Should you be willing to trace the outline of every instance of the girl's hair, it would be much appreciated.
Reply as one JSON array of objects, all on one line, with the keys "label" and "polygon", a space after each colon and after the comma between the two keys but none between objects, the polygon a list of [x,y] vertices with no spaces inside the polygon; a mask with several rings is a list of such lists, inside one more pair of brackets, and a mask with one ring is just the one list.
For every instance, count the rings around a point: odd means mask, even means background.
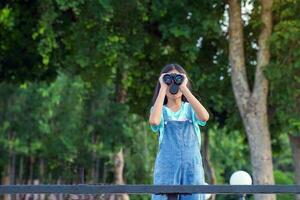
[{"label": "girl's hair", "polygon": [[[164,66],[164,67],[161,71],[159,76],[160,78],[161,74],[170,72],[170,71],[175,69],[176,70],[180,73],[185,74],[188,79],[187,86],[191,91],[191,87],[190,80],[188,77],[186,72],[183,68],[183,67],[177,64],[168,64]],[[157,83],[152,100],[152,106],[153,106],[156,100],[161,87],[160,84],[159,80],[158,79]],[[182,96],[182,101],[187,102],[187,100],[185,96],[183,94]],[[163,105],[167,104],[167,97],[165,97]]]}]

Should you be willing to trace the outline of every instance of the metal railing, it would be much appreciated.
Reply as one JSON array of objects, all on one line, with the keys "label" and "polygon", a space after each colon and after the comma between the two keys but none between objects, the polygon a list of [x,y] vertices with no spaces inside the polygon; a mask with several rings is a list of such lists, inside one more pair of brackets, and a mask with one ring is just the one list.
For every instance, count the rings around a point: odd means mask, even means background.
[{"label": "metal railing", "polygon": [[27,193],[36,194],[47,193],[80,194],[105,194],[112,193],[119,194],[117,193],[136,194],[164,194],[168,196],[168,200],[176,200],[179,194],[194,194],[198,193],[211,194],[255,194],[259,193],[264,194],[287,193],[300,194],[300,185],[102,185],[98,185],[80,184],[78,185],[0,185],[0,194],[22,194]]}]

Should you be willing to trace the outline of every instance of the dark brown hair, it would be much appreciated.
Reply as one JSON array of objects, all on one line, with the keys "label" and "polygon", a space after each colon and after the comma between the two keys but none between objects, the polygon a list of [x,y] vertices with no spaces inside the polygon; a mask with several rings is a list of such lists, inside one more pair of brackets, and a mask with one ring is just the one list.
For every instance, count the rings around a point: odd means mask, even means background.
[{"label": "dark brown hair", "polygon": [[[161,74],[170,72],[170,71],[175,69],[176,70],[180,73],[185,74],[188,79],[187,86],[191,91],[191,85],[189,77],[188,77],[186,72],[183,68],[183,67],[177,64],[168,64],[164,66],[164,67],[161,71],[159,76],[160,78]],[[153,106],[156,100],[161,87],[160,84],[159,80],[158,79],[157,83],[152,100],[152,106]],[[185,96],[183,94],[182,96],[182,101],[187,102],[187,100]],[[164,100],[164,105],[167,104],[167,95]]]}]

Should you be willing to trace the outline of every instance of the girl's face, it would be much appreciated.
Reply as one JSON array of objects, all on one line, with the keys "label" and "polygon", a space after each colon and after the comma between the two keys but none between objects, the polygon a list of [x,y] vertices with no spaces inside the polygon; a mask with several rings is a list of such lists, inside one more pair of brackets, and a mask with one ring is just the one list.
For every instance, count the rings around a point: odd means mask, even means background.
[{"label": "girl's face", "polygon": [[[177,99],[181,99],[182,95],[182,94],[181,90],[177,90],[179,91],[175,94],[174,95],[169,92],[170,85],[169,87],[168,85],[168,89],[166,94],[168,99],[177,100]],[[166,73],[170,74],[169,73],[171,74],[172,73],[180,74],[180,72],[175,69],[172,70]]]}]

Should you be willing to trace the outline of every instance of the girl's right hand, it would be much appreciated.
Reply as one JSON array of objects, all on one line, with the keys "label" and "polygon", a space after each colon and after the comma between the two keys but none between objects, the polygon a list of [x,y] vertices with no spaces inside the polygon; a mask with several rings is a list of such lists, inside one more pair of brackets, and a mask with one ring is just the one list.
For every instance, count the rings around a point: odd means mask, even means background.
[{"label": "girl's right hand", "polygon": [[163,76],[168,73],[164,73],[160,75],[159,80],[161,88],[167,88],[168,86],[163,80]]}]

